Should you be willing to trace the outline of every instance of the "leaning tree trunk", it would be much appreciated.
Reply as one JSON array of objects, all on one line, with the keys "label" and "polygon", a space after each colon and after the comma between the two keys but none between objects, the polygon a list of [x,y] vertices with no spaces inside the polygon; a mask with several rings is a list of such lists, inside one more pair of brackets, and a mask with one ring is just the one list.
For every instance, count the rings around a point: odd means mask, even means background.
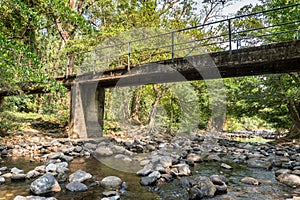
[{"label": "leaning tree trunk", "polygon": [[155,99],[152,105],[152,107],[149,118],[149,127],[151,132],[154,128],[155,122],[155,118],[157,113],[157,109],[160,101],[162,97],[163,97],[166,92],[168,88],[165,85],[163,86],[161,91],[160,92],[156,85],[155,84],[152,86],[155,93]]},{"label": "leaning tree trunk", "polygon": [[295,102],[294,100],[288,99],[287,101],[287,105],[291,118],[293,122],[293,125],[290,130],[288,135],[285,137],[290,138],[300,138],[300,102]]}]

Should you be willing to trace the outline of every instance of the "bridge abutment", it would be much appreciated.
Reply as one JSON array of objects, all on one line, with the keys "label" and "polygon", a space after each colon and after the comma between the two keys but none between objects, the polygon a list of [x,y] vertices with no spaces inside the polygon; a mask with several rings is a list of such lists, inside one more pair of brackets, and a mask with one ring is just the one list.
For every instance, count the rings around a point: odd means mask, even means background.
[{"label": "bridge abutment", "polygon": [[102,137],[103,133],[104,115],[105,93],[105,89],[98,84],[98,82],[86,83],[81,83],[75,82],[72,88],[71,93],[71,120],[70,125],[71,123],[70,136],[72,138],[95,138]]}]

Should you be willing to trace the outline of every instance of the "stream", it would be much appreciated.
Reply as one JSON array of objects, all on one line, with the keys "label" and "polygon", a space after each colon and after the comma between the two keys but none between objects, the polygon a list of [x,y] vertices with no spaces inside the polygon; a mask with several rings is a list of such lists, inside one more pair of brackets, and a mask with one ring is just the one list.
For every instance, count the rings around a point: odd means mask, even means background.
[{"label": "stream", "polygon": [[[228,170],[220,168],[220,163],[216,162],[206,162],[196,163],[194,167],[190,167],[193,175],[209,176],[215,174],[223,174],[228,180],[228,191],[225,198],[243,200],[247,199],[251,200],[255,199],[260,200],[270,200],[291,198],[293,193],[297,193],[297,190],[291,188],[275,180],[274,172],[261,169],[254,169],[248,168],[243,164],[237,164],[229,160],[225,163],[229,163],[235,170]],[[128,187],[125,193],[121,194],[121,199],[144,199],[142,200],[166,199],[170,200],[175,199],[181,200],[188,199],[188,192],[180,186],[180,179],[176,179],[169,183],[163,184],[153,187],[149,187],[141,186],[139,182],[140,178],[136,175],[132,173],[127,173],[110,168],[100,162],[92,157],[90,158],[77,158],[69,163],[69,174],[79,169],[89,172],[93,175],[93,179],[86,183],[88,185],[93,182],[99,181],[104,177],[113,175],[119,177],[126,182]],[[19,181],[13,181],[7,180],[7,183],[0,185],[0,200],[7,200],[14,199],[15,196],[20,195],[26,196],[30,195],[30,184],[33,180]],[[103,198],[102,193],[104,189],[98,185],[85,192],[70,192],[65,190],[64,184],[61,184],[62,188],[62,191],[58,193],[52,193],[47,196],[52,196],[60,200],[77,200],[84,199],[91,200]],[[7,166],[9,169],[13,167],[22,168],[26,173],[42,163],[37,162],[32,162],[28,159],[23,157],[18,158],[8,157],[3,159],[0,167]],[[246,176],[250,176],[259,179],[261,183],[259,186],[248,185],[240,182],[241,179]],[[208,199],[225,199],[222,195],[218,195],[213,198]]]}]

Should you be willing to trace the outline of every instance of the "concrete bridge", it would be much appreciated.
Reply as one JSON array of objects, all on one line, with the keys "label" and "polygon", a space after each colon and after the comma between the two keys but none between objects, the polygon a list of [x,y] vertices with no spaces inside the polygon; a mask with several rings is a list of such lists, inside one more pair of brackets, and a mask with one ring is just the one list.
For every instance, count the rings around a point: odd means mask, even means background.
[{"label": "concrete bridge", "polygon": [[129,71],[126,67],[109,70],[101,72],[92,72],[83,74],[76,77],[72,87],[72,113],[71,120],[73,134],[71,135],[83,138],[87,137],[92,138],[102,136],[103,119],[104,115],[105,88],[112,87],[130,86],[159,83],[186,81],[223,78],[269,74],[297,72],[300,72],[300,40],[254,47],[199,55],[151,63],[146,64],[134,67]]}]

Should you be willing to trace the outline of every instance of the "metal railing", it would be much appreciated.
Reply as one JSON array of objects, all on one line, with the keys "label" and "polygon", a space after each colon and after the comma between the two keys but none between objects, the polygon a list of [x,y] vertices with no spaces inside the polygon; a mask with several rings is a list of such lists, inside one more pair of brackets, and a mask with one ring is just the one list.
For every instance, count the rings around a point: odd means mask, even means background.
[{"label": "metal railing", "polygon": [[[133,40],[127,39],[128,35],[106,41],[100,47],[88,52],[77,55],[77,62],[75,73],[80,74],[88,72],[94,72],[119,67],[125,67],[129,70],[133,66],[151,62],[156,62],[162,60],[174,60],[175,58],[201,54],[205,53],[221,51],[231,51],[236,49],[273,43],[287,41],[295,39],[300,40],[300,19],[289,21],[284,21],[271,24],[268,20],[269,16],[279,11],[284,11],[286,15],[293,12],[300,13],[300,3],[292,5],[238,16],[183,29],[165,33],[155,34],[152,32],[159,32],[158,29],[139,32],[138,30],[134,33]],[[127,42],[118,42],[120,39]],[[138,36],[147,34],[141,38]]]}]

